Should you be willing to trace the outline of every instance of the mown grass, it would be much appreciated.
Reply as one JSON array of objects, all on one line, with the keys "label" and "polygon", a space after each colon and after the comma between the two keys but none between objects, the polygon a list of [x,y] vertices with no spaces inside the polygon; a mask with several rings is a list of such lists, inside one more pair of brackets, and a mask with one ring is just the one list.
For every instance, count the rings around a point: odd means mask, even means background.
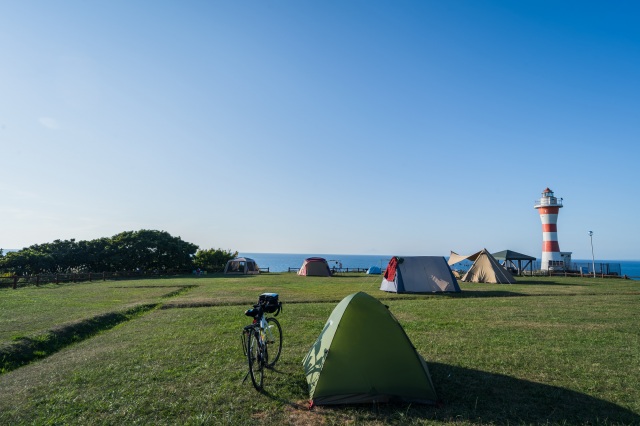
[{"label": "mown grass", "polygon": [[[290,274],[265,274],[258,277],[229,278],[216,276],[159,281],[113,282],[57,286],[47,293],[33,291],[30,304],[54,304],[73,294],[90,306],[67,305],[52,325],[65,324],[84,315],[92,317],[111,309],[118,311],[135,304],[156,303],[165,309],[155,309],[60,349],[45,358],[0,375],[0,424],[17,424],[437,424],[640,424],[640,340],[638,307],[640,284],[631,281],[569,278],[520,279],[516,286],[462,284],[462,295],[393,295],[378,291],[380,278],[362,275],[327,278],[305,278]],[[385,301],[428,364],[443,406],[397,405],[357,406],[307,409],[308,395],[301,362],[338,300],[356,291],[365,291]],[[258,393],[243,379],[247,369],[240,345],[240,330],[247,321],[242,312],[264,291],[278,291],[286,306],[279,318],[286,334],[283,354],[276,370],[267,372],[265,393]],[[19,312],[19,303],[4,303],[21,289],[0,292],[2,315]],[[122,300],[111,305],[95,295],[95,286],[110,300]],[[43,316],[54,317],[54,307],[43,309]],[[42,322],[36,309],[30,310],[35,322]],[[24,333],[17,329],[3,336]],[[164,297],[177,289],[184,289],[179,293]]]},{"label": "mown grass", "polygon": [[181,290],[194,283],[181,279],[161,280],[106,281],[58,284],[49,284],[37,287],[33,286],[13,290],[8,288],[0,289],[0,343],[40,334],[55,326],[83,320],[96,315],[123,310],[132,306],[157,302],[159,298]]}]

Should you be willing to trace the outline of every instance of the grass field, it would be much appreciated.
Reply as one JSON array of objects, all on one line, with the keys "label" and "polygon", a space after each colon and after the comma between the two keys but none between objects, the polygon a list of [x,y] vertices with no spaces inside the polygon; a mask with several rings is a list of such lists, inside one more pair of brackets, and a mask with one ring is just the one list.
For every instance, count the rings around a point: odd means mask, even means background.
[{"label": "grass field", "polygon": [[[0,424],[293,424],[297,425],[332,424],[563,424],[640,424],[640,282],[583,278],[522,278],[514,285],[460,284],[464,292],[454,295],[396,295],[379,291],[380,277],[352,274],[329,278],[299,277],[295,274],[273,273],[250,277],[215,276],[55,285],[0,290]],[[427,360],[438,395],[445,403],[440,407],[413,405],[371,405],[308,409],[308,392],[301,362],[335,306],[344,296],[362,290],[384,301],[399,320],[419,352]],[[240,329],[249,321],[242,313],[265,291],[280,293],[285,309],[279,317],[285,336],[283,353],[275,371],[266,372],[264,393],[257,393],[245,378],[247,368],[240,344]]]}]

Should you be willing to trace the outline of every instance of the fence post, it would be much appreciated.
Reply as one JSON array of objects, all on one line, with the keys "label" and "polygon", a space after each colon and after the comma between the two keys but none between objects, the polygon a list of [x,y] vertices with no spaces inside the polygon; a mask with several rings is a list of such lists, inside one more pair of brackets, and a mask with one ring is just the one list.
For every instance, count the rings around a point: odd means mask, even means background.
[{"label": "fence post", "polygon": [[13,282],[13,287],[11,288],[15,289],[17,288],[18,276],[16,275],[13,276],[14,281]]},{"label": "fence post", "polygon": [[36,275],[36,286],[39,286],[40,278],[40,274]]},{"label": "fence post", "polygon": [[60,274],[56,273],[56,284],[59,284],[59,275]]}]

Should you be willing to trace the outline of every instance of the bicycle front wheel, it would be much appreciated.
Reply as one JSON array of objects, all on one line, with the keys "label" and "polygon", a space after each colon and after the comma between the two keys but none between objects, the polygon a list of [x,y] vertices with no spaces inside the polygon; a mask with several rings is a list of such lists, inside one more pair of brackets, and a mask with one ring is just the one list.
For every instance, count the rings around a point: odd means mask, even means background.
[{"label": "bicycle front wheel", "polygon": [[249,369],[250,377],[255,388],[259,391],[261,391],[263,387],[264,363],[264,351],[260,342],[259,332],[255,329],[249,336],[247,350]]},{"label": "bicycle front wheel", "polygon": [[279,322],[275,318],[271,317],[267,318],[268,330],[266,330],[266,349],[268,356],[267,355],[266,365],[268,368],[272,368],[278,360],[280,356],[282,348],[282,329]]}]

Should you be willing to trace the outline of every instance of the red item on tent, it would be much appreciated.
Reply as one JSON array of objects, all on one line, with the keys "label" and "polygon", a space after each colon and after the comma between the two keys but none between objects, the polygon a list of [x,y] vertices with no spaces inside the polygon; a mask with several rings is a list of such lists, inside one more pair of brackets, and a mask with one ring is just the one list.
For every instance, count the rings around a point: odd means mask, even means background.
[{"label": "red item on tent", "polygon": [[398,261],[397,257],[393,257],[389,262],[384,274],[384,278],[388,281],[393,281],[395,277],[397,265],[398,265]]}]

